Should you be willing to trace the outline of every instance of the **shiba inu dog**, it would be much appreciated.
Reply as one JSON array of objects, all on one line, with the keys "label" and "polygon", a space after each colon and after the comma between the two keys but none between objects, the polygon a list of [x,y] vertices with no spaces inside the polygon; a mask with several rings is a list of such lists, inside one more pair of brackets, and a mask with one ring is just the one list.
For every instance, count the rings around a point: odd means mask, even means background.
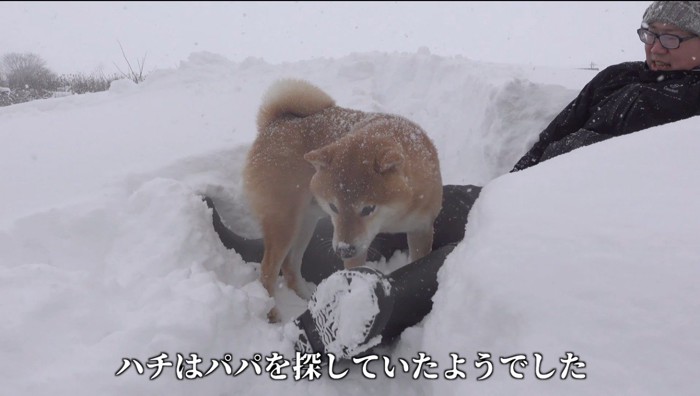
[{"label": "shiba inu dog", "polygon": [[[425,132],[415,123],[396,115],[372,113],[338,107],[329,95],[306,81],[286,79],[275,82],[266,93],[257,118],[258,134],[249,152],[244,172],[244,188],[253,213],[259,221],[263,235],[265,248],[261,266],[260,280],[273,298],[278,275],[281,269],[288,287],[305,299],[309,299],[315,288],[301,277],[301,260],[318,220],[325,215],[330,215],[334,229],[332,245],[347,269],[363,265],[371,242],[379,232],[407,233],[411,262],[432,251],[433,225],[442,205],[442,182],[437,151]],[[278,321],[278,312],[274,307],[267,316],[272,321]]]}]

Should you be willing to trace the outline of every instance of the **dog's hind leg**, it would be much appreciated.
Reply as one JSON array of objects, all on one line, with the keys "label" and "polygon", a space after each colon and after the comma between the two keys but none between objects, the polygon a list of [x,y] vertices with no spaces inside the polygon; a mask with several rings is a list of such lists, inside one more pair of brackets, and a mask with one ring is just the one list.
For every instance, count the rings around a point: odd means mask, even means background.
[{"label": "dog's hind leg", "polygon": [[322,213],[311,208],[305,211],[300,225],[293,241],[290,249],[282,265],[282,271],[286,281],[287,286],[294,291],[302,299],[309,300],[315,289],[315,284],[308,282],[301,276],[301,268],[303,255],[313,235],[317,223]]},{"label": "dog's hind leg", "polygon": [[[274,298],[278,278],[282,264],[289,252],[291,247],[301,219],[298,212],[293,210],[285,211],[278,210],[273,214],[269,215],[261,221],[261,226],[263,234],[265,248],[263,258],[261,262],[261,269],[260,280],[264,287],[268,292],[270,297]],[[278,322],[280,318],[276,305],[268,314],[268,319],[272,322]]]}]

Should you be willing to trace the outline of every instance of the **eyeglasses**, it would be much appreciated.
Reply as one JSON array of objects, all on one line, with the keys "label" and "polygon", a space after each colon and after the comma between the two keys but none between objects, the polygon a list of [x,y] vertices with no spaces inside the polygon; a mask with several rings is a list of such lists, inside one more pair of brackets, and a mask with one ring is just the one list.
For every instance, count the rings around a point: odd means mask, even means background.
[{"label": "eyeglasses", "polygon": [[648,45],[653,45],[657,37],[662,47],[666,49],[677,49],[683,41],[690,40],[699,36],[694,35],[686,37],[680,37],[676,35],[670,34],[657,34],[647,29],[641,28],[637,30],[637,32],[641,41]]}]

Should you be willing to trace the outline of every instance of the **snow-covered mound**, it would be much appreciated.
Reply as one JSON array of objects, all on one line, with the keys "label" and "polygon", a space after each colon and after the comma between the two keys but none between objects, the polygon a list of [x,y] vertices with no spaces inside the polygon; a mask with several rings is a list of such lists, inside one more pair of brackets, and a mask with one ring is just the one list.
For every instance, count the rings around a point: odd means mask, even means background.
[{"label": "snow-covered mound", "polygon": [[[516,174],[506,174],[555,114],[574,97],[595,72],[480,63],[463,58],[442,58],[421,50],[417,53],[369,53],[275,65],[253,58],[237,64],[210,52],[194,54],[176,69],[157,71],[144,84],[116,83],[108,92],[35,101],[0,109],[0,192],[0,356],[0,382],[5,394],[100,395],[123,394],[266,394],[278,391],[287,395],[370,394],[401,395],[479,392],[547,394],[693,394],[693,357],[700,352],[697,281],[699,256],[700,214],[695,198],[699,190],[700,121],[691,119],[586,147]],[[439,150],[444,182],[487,185],[471,215],[466,240],[453,251],[442,271],[434,310],[421,325],[408,329],[394,349],[383,350],[396,368],[394,378],[387,378],[381,358],[370,366],[379,378],[366,380],[360,364],[335,365],[335,372],[350,371],[342,380],[331,380],[326,367],[320,379],[295,381],[294,354],[279,325],[267,324],[265,313],[272,303],[257,280],[258,263],[245,263],[237,253],[225,250],[211,227],[211,214],[198,195],[212,195],[228,225],[246,236],[259,235],[241,191],[240,173],[247,149],[255,135],[255,115],[263,93],[274,80],[284,77],[307,79],[333,96],[340,106],[404,115],[422,125]],[[294,318],[306,305],[283,287],[277,298],[286,318]],[[424,365],[424,371],[437,373],[441,380],[412,380],[421,351],[440,363],[438,369]],[[559,379],[567,351],[585,361],[585,369],[571,364],[572,371],[586,374],[586,380]],[[499,357],[526,355],[525,380],[513,379]],[[464,358],[465,380],[445,381],[445,371],[451,368],[450,352]],[[476,368],[477,352],[492,354],[493,372],[489,379],[477,381],[487,367]],[[272,380],[275,352],[291,362],[279,370],[288,380]],[[542,355],[541,373],[557,369],[551,380],[535,379],[535,352]],[[379,268],[393,268],[406,258],[399,254]],[[402,370],[399,357],[411,363],[410,372]],[[163,352],[165,365],[159,373],[157,361]]]}]

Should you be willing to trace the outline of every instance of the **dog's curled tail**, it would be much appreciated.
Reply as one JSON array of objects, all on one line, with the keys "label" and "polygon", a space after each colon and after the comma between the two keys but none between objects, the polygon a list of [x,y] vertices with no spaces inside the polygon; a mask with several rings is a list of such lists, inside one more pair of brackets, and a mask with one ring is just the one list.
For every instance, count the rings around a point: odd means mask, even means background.
[{"label": "dog's curled tail", "polygon": [[262,104],[258,113],[257,122],[258,130],[262,130],[268,126],[271,122],[280,117],[286,115],[291,115],[302,117],[311,115],[335,105],[335,101],[326,93],[319,88],[304,80],[290,79],[279,80],[269,87],[263,98]]}]

